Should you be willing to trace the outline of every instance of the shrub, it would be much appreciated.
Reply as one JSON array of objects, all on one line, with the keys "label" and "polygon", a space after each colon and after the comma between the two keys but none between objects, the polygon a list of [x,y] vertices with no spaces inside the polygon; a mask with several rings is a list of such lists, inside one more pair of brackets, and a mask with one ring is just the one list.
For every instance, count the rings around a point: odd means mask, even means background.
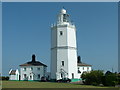
[{"label": "shrub", "polygon": [[87,72],[82,74],[81,78],[83,78],[81,79],[85,81],[82,83],[89,85],[98,85],[102,83],[102,78],[104,74],[103,75],[103,71],[99,70],[94,70],[96,71],[92,71],[89,73]]},{"label": "shrub", "polygon": [[114,86],[118,84],[117,74],[113,73],[112,73],[109,71],[108,71],[104,74],[106,75],[102,78],[102,82],[104,86]]},{"label": "shrub", "polygon": [[9,77],[7,76],[2,76],[1,78],[0,76],[0,80],[9,80]]}]

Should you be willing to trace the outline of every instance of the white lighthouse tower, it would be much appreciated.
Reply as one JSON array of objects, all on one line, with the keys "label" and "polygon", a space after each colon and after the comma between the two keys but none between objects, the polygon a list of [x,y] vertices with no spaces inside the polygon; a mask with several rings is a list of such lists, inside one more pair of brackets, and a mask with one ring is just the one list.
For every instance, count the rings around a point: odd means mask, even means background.
[{"label": "white lighthouse tower", "polygon": [[70,21],[69,16],[66,11],[65,9],[62,9],[58,15],[58,18],[57,23],[51,26],[51,79],[53,79],[57,80],[66,78],[73,79],[78,78],[77,63],[77,54],[76,37],[76,30],[75,25],[73,25]]}]

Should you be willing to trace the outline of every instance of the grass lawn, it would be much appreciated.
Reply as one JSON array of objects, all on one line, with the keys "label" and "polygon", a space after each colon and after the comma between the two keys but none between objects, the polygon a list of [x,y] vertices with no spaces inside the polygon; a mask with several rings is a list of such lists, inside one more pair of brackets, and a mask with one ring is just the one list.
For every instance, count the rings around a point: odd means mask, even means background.
[{"label": "grass lawn", "polygon": [[2,81],[2,88],[109,88],[107,87],[100,87],[96,86],[84,85],[75,84],[67,83],[62,83],[48,82],[41,82],[27,81]]}]

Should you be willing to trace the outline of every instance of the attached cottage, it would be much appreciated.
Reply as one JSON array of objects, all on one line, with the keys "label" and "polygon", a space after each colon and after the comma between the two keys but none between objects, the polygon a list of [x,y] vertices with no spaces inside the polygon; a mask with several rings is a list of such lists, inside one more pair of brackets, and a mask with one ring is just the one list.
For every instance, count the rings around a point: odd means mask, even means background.
[{"label": "attached cottage", "polygon": [[48,66],[40,62],[35,60],[35,55],[32,55],[32,61],[19,65],[20,67],[20,72],[21,80],[33,81],[37,81],[42,80],[40,79],[46,77],[47,67]]},{"label": "attached cottage", "polygon": [[78,69],[78,74],[81,79],[81,77],[82,73],[86,72],[90,72],[92,69],[92,65],[81,62],[81,58],[82,57],[78,56],[78,61],[77,65]]}]

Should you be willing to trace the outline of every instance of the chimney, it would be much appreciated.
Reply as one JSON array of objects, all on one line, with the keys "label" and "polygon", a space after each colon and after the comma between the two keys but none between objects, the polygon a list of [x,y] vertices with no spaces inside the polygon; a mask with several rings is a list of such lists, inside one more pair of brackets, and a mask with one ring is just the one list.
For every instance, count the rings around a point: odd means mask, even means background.
[{"label": "chimney", "polygon": [[32,57],[32,62],[35,62],[35,54],[33,54]]},{"label": "chimney", "polygon": [[78,57],[78,63],[83,63],[81,61],[81,57],[79,55]]}]

